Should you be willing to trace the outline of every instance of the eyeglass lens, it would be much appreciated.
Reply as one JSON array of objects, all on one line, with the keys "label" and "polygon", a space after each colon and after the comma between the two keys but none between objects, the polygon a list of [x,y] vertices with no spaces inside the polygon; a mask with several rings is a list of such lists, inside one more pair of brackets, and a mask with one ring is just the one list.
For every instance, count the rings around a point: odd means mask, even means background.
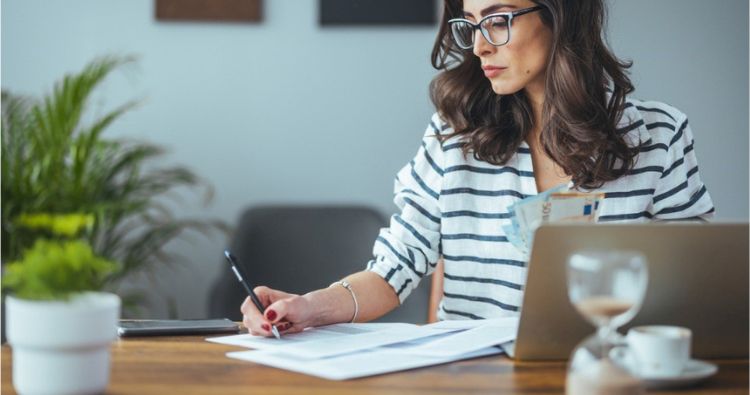
[{"label": "eyeglass lens", "polygon": [[[509,39],[509,22],[506,16],[499,15],[493,16],[482,21],[480,29],[485,38],[493,45],[497,46],[506,44]],[[461,21],[456,21],[451,27],[454,38],[459,46],[467,49],[473,47],[475,35],[475,29],[473,25],[467,22]]]}]

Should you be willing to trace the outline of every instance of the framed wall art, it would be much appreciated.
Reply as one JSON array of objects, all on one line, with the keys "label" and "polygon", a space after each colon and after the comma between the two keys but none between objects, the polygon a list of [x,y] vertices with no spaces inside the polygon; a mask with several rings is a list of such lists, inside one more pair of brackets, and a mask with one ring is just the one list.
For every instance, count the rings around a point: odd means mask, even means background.
[{"label": "framed wall art", "polygon": [[155,0],[155,9],[156,19],[160,21],[194,21],[217,22],[243,22],[256,23],[261,21],[262,17],[262,0]]},{"label": "framed wall art", "polygon": [[434,25],[437,19],[436,0],[319,0],[319,8],[320,24],[324,26],[355,26],[380,25],[384,26],[409,25],[420,25],[425,26]]}]

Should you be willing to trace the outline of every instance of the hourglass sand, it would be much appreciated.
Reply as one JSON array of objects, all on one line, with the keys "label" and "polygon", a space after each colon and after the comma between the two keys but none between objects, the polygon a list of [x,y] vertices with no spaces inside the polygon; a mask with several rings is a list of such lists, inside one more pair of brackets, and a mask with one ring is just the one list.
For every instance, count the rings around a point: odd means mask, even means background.
[{"label": "hourglass sand", "polygon": [[589,337],[579,344],[573,352],[569,361],[566,388],[568,394],[584,395],[595,394],[643,394],[643,388],[640,382],[630,371],[630,367],[623,365],[623,361],[610,358],[610,351],[615,347],[625,347],[623,337],[617,332],[617,328],[630,321],[638,312],[645,296],[648,279],[648,273],[646,261],[642,254],[632,251],[582,251],[571,255],[568,260],[568,294],[571,302],[582,316],[597,328],[596,334]]}]

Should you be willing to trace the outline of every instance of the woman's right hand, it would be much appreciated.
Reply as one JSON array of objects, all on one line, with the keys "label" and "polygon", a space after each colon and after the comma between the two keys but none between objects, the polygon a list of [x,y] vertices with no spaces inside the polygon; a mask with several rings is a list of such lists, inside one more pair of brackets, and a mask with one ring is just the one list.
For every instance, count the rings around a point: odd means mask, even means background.
[{"label": "woman's right hand", "polygon": [[303,296],[288,293],[263,286],[259,286],[253,290],[266,308],[263,315],[248,296],[240,307],[243,314],[243,323],[252,335],[272,336],[271,325],[275,325],[280,333],[292,333],[299,332],[306,328],[314,325],[313,319],[315,310],[309,300]]}]

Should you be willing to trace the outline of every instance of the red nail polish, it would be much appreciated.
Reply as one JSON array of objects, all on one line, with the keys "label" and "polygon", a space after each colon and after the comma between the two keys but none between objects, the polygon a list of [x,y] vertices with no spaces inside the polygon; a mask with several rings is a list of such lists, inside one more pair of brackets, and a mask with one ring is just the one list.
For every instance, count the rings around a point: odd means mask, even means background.
[{"label": "red nail polish", "polygon": [[262,324],[262,329],[266,331],[270,331],[270,326],[267,324]]},{"label": "red nail polish", "polygon": [[277,313],[273,310],[268,310],[266,313],[267,318],[272,321],[273,321],[276,319],[277,315]]}]

